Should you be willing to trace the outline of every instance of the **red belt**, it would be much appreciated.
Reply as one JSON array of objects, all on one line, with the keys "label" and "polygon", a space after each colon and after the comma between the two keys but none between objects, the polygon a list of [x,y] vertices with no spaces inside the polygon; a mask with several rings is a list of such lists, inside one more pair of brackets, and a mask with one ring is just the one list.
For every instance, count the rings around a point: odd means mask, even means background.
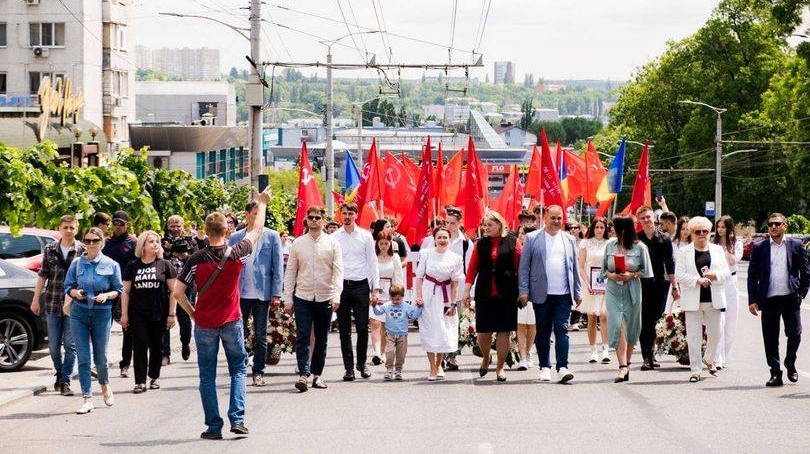
[{"label": "red belt", "polygon": [[434,289],[434,295],[436,290],[435,286],[441,286],[444,302],[445,303],[449,303],[449,298],[447,289],[448,285],[450,285],[452,281],[450,279],[443,281],[439,281],[431,276],[429,275],[425,275],[426,280],[435,284]]}]

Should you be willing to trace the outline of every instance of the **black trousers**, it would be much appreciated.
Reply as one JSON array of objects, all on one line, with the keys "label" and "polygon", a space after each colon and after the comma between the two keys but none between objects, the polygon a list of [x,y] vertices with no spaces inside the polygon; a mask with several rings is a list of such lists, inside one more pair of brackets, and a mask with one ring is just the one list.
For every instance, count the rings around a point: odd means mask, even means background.
[{"label": "black trousers", "polygon": [[787,339],[787,349],[784,364],[789,370],[795,369],[796,355],[801,339],[801,300],[794,294],[789,295],[770,297],[760,306],[761,312],[761,320],[766,359],[772,372],[781,372],[779,349],[780,317],[784,323],[784,328]]},{"label": "black trousers", "polygon": [[641,279],[642,292],[641,311],[642,322],[639,340],[643,359],[650,362],[654,357],[655,327],[657,322],[663,314],[666,306],[667,295],[670,287],[670,282],[665,280],[661,281],[653,279]]},{"label": "black trousers", "polygon": [[156,379],[160,377],[162,359],[163,333],[166,327],[166,320],[153,321],[151,316],[136,313],[132,313],[130,317],[130,327],[127,331],[131,332],[133,342],[134,376],[136,384],[145,384],[147,376],[152,379]]},{"label": "black trousers", "polygon": [[[191,330],[192,326],[190,317],[186,311],[178,304],[176,307],[177,323],[180,330],[180,337],[181,345],[186,346],[190,345],[191,337]],[[163,336],[163,347],[162,351],[164,357],[171,357],[171,335],[169,329],[165,329]]]},{"label": "black trousers", "polygon": [[131,364],[133,352],[133,346],[132,329],[123,330],[122,349],[122,359],[119,363],[119,368],[128,368]]},{"label": "black trousers", "polygon": [[365,279],[361,281],[354,281],[344,280],[337,317],[342,355],[345,370],[352,370],[355,365],[352,347],[351,325],[353,315],[357,334],[357,358],[356,367],[360,369],[365,366],[367,357],[368,339],[370,295],[369,281]]}]

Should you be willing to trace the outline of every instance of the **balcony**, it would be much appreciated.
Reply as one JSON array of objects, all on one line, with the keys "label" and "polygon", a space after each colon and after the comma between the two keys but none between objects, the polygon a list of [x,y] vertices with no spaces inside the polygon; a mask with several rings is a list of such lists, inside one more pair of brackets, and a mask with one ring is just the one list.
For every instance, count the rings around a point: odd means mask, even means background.
[{"label": "balcony", "polygon": [[39,108],[38,96],[34,94],[10,93],[5,94],[0,94],[0,108]]}]

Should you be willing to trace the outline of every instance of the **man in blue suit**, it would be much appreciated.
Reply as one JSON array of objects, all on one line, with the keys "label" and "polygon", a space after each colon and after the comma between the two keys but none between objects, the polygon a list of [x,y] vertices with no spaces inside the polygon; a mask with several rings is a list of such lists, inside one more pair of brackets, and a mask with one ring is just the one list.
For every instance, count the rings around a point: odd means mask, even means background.
[{"label": "man in blue suit", "polygon": [[568,368],[568,359],[569,341],[567,328],[573,303],[579,304],[581,300],[581,285],[577,269],[577,250],[575,238],[561,230],[564,212],[560,206],[552,205],[546,209],[544,229],[527,234],[524,242],[519,269],[519,304],[524,307],[530,300],[534,305],[537,328],[537,335],[535,341],[541,369],[540,376],[541,381],[551,381],[550,340],[552,329],[555,335],[555,346],[557,375],[559,383],[566,383],[573,379],[573,374]]},{"label": "man in blue suit", "polygon": [[[249,334],[247,327],[248,318],[252,313],[255,338],[252,372],[254,386],[265,386],[263,376],[267,354],[267,339],[266,335],[269,309],[275,310],[279,306],[282,292],[283,272],[283,253],[280,237],[277,231],[265,227],[251,254],[246,257],[239,284],[240,302],[245,336]],[[233,233],[229,239],[229,245],[234,245],[243,239],[252,226],[258,213],[258,205],[256,201],[250,201],[245,208],[247,223],[246,228]]]},{"label": "man in blue suit", "polygon": [[755,244],[751,252],[747,282],[749,298],[749,311],[756,316],[759,310],[762,314],[762,328],[766,359],[772,375],[765,386],[774,387],[783,385],[779,351],[780,317],[784,320],[784,327],[787,340],[787,349],[784,363],[790,381],[795,382],[799,379],[795,364],[797,351],[801,340],[801,304],[807,293],[810,286],[810,266],[801,241],[785,237],[786,225],[785,216],[780,213],[772,213],[768,219],[768,227],[770,238]]}]

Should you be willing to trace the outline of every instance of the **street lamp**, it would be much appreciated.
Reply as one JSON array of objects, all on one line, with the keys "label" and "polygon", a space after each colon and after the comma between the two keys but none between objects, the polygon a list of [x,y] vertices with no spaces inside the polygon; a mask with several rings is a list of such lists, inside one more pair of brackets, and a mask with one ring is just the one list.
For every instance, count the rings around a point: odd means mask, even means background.
[{"label": "street lamp", "polygon": [[727,109],[715,107],[702,102],[687,100],[678,101],[678,102],[684,104],[698,105],[706,107],[714,111],[717,115],[716,126],[716,136],[715,140],[716,144],[716,171],[715,194],[715,219],[719,219],[722,214],[722,179],[721,174],[722,170],[722,166],[721,162],[722,158],[722,114],[727,111]]},{"label": "street lamp", "polygon": [[379,30],[371,30],[363,32],[350,33],[332,40],[323,40],[318,42],[327,47],[327,101],[326,105],[327,139],[326,159],[327,175],[327,195],[326,199],[327,209],[328,216],[334,215],[334,201],[331,195],[335,189],[334,174],[334,159],[333,136],[333,98],[332,75],[332,60],[331,47],[343,39],[355,35],[379,33]]}]

